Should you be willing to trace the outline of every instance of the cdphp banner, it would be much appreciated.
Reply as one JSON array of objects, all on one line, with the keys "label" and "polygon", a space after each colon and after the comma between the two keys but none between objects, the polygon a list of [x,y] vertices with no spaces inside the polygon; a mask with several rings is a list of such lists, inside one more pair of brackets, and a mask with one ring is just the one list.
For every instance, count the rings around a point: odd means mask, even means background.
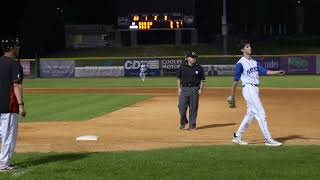
[{"label": "cdphp banner", "polygon": [[160,76],[160,65],[159,60],[154,60],[154,59],[152,60],[129,60],[125,61],[124,65],[125,75],[126,76],[138,76],[140,73],[140,68],[142,63],[145,63],[147,68],[146,72],[145,72],[147,76]]}]

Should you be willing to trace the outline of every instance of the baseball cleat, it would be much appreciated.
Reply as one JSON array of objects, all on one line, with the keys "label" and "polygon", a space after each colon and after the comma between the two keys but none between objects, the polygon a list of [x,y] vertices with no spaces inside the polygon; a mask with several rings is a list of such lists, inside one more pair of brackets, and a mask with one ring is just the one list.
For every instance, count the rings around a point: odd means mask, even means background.
[{"label": "baseball cleat", "polygon": [[179,125],[181,126],[178,128],[183,129],[185,128],[185,125]]},{"label": "baseball cleat", "polygon": [[266,146],[281,146],[282,144],[282,143],[277,141],[273,139],[268,139],[270,140],[266,140],[265,143]]},{"label": "baseball cleat", "polygon": [[196,127],[189,127],[188,130],[191,131],[195,131],[196,129]]},{"label": "baseball cleat", "polygon": [[235,144],[244,145],[248,145],[248,143],[242,140],[240,139],[242,138],[236,137],[235,132],[234,135],[232,139],[232,142]]},{"label": "baseball cleat", "polygon": [[180,129],[184,129],[187,124],[188,124],[188,120],[186,119],[183,125],[182,123],[180,126]]},{"label": "baseball cleat", "polygon": [[16,169],[14,166],[10,165],[2,169],[0,169],[0,172],[3,172],[12,170]]}]

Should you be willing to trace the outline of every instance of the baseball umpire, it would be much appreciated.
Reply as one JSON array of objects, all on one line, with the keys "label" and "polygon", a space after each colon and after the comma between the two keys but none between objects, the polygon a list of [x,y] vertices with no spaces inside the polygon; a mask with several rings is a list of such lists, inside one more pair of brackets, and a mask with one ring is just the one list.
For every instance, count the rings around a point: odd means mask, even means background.
[{"label": "baseball umpire", "polygon": [[196,130],[196,122],[198,110],[199,101],[199,97],[203,90],[205,79],[203,67],[197,64],[197,60],[198,56],[195,52],[186,52],[186,59],[185,63],[181,64],[177,72],[177,83],[179,99],[179,103],[178,108],[179,106],[180,120],[180,129],[184,129],[188,121],[186,115],[189,106],[189,126],[188,130]]},{"label": "baseball umpire", "polygon": [[10,164],[10,160],[13,154],[15,149],[18,127],[18,118],[19,112],[22,116],[26,116],[26,112],[24,108],[23,95],[22,85],[23,77],[23,71],[21,66],[19,62],[14,59],[19,55],[20,47],[18,38],[8,38],[0,41],[1,45],[4,55],[0,59],[0,111],[1,133],[1,140],[0,167],[0,171],[5,171],[14,169],[14,167]]}]

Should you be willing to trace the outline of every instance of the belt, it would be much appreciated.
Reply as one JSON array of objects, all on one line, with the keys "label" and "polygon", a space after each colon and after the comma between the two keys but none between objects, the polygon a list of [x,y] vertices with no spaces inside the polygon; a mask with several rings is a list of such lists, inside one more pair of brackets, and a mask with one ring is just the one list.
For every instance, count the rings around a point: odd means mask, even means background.
[{"label": "belt", "polygon": [[190,83],[186,84],[182,84],[182,87],[199,87],[199,84],[195,84]]},{"label": "belt", "polygon": [[260,85],[256,84],[249,83],[247,84],[242,85],[242,87],[245,87],[247,85],[255,86],[258,87]]}]

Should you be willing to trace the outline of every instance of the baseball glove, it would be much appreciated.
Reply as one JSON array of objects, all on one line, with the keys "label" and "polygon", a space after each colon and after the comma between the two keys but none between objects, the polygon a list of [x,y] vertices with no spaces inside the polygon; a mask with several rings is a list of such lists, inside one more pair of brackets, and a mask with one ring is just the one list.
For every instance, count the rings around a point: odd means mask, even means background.
[{"label": "baseball glove", "polygon": [[229,108],[235,108],[236,106],[236,101],[234,97],[230,96],[227,98],[228,105],[229,103]]}]

